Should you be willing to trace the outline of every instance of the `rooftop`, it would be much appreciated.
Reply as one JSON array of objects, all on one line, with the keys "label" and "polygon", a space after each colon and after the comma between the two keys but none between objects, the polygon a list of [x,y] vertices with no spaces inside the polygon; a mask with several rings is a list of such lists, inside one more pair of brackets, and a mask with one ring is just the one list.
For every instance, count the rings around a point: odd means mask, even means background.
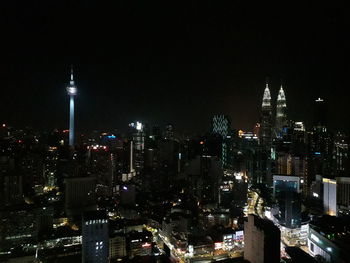
[{"label": "rooftop", "polygon": [[105,211],[98,210],[100,211],[88,211],[83,213],[83,218],[85,221],[89,220],[104,219],[108,219],[108,217]]}]

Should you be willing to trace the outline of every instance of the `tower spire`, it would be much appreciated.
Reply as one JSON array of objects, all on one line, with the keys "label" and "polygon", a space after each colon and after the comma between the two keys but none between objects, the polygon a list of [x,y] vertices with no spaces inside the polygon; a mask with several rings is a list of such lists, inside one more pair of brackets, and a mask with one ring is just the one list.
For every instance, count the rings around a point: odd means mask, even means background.
[{"label": "tower spire", "polygon": [[265,83],[266,85],[264,86],[268,87],[269,79],[269,77],[267,75],[265,79]]},{"label": "tower spire", "polygon": [[267,77],[266,80],[266,85],[264,91],[262,103],[261,120],[261,140],[262,144],[268,145],[271,141],[271,133],[272,121],[271,116],[272,118],[271,101],[271,95],[269,87]]},{"label": "tower spire", "polygon": [[266,84],[263,96],[262,107],[270,107],[271,105],[271,95],[270,90],[268,84],[268,82],[266,82]]},{"label": "tower spire", "polygon": [[74,86],[74,76],[73,65],[71,65],[70,80],[70,85]]},{"label": "tower spire", "polygon": [[278,106],[278,102],[282,102],[282,106],[286,107],[286,100],[285,93],[283,87],[283,85],[281,84],[278,95],[277,100],[277,104]]},{"label": "tower spire", "polygon": [[277,98],[276,109],[276,135],[277,137],[281,137],[282,135],[283,129],[286,125],[287,123],[287,119],[286,108],[287,110],[285,91],[284,93],[283,85],[281,84]]}]

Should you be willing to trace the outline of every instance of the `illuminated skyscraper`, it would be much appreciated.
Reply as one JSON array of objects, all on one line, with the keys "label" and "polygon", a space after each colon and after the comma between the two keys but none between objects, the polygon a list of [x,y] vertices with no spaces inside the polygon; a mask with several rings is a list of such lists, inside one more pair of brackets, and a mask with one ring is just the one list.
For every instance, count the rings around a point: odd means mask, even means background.
[{"label": "illuminated skyscraper", "polygon": [[261,144],[265,146],[269,146],[271,143],[272,137],[271,139],[272,127],[272,119],[271,100],[271,96],[270,91],[267,83],[266,82],[266,86],[264,92],[262,104],[261,120],[260,139]]},{"label": "illuminated skyscraper", "polygon": [[74,81],[73,74],[73,68],[71,68],[71,73],[70,80],[69,84],[66,89],[68,94],[70,98],[70,110],[69,129],[69,146],[73,147],[74,145],[74,98],[77,94],[77,88]]},{"label": "illuminated skyscraper", "polygon": [[214,134],[218,134],[222,136],[224,139],[229,134],[230,126],[230,121],[228,116],[224,115],[214,115],[212,121],[212,131]]},{"label": "illuminated skyscraper", "polygon": [[109,236],[108,217],[105,212],[101,211],[91,211],[83,213],[82,228],[82,263],[100,263],[109,262],[108,258],[109,248]]},{"label": "illuminated skyscraper", "polygon": [[332,158],[334,162],[335,167],[334,167],[338,175],[347,174],[349,169],[349,143],[348,138],[345,133],[339,132],[335,135],[334,141],[333,152],[333,156]]},{"label": "illuminated skyscraper", "polygon": [[129,125],[131,133],[132,149],[130,164],[130,171],[131,173],[134,167],[136,172],[138,175],[144,167],[144,157],[145,141],[145,137],[146,135],[144,131],[145,125],[142,123],[138,121],[134,122],[129,124]]},{"label": "illuminated skyscraper", "polygon": [[262,171],[262,181],[268,185],[272,184],[271,168],[272,148],[272,117],[271,96],[269,87],[267,82],[264,92],[262,103],[261,119],[260,134],[259,140],[262,147],[262,154],[266,157],[262,159],[263,163],[262,167],[264,167]]},{"label": "illuminated skyscraper", "polygon": [[276,112],[276,136],[278,137],[282,137],[283,129],[285,127],[287,119],[286,110],[287,108],[286,103],[286,99],[284,91],[282,85],[279,91],[277,99]]},{"label": "illuminated skyscraper", "polygon": [[230,120],[228,116],[226,115],[214,115],[212,119],[212,132],[216,137],[216,135],[221,137],[222,141],[221,153],[222,167],[227,168],[228,168],[229,158],[233,155],[229,154],[229,153],[232,146],[231,138],[227,138],[229,137],[230,129]]},{"label": "illuminated skyscraper", "polygon": [[332,216],[336,216],[337,214],[337,182],[335,179],[323,178],[323,197],[324,213]]}]

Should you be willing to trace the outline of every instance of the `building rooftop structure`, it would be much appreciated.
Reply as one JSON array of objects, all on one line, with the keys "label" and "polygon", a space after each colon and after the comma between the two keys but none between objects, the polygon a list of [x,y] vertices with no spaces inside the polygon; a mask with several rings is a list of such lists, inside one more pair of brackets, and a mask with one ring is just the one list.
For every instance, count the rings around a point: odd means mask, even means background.
[{"label": "building rooftop structure", "polygon": [[350,217],[345,216],[343,217],[337,217],[325,215],[320,217],[313,221],[309,225],[309,247],[314,256],[319,255],[323,256],[327,261],[336,262],[347,262],[347,260],[350,256]]},{"label": "building rooftop structure", "polygon": [[100,220],[98,219],[108,220],[108,217],[105,211],[97,210],[99,211],[87,211],[83,213],[83,217],[85,221],[92,220],[97,220],[95,219]]},{"label": "building rooftop structure", "polygon": [[267,219],[263,219],[253,214],[249,214],[248,219],[244,224],[244,258],[252,262],[252,263],[259,262],[264,262],[275,263],[280,262],[280,250],[281,234],[279,228],[271,221]]},{"label": "building rooftop structure", "polygon": [[310,224],[312,228],[326,237],[330,240],[345,240],[349,241],[348,245],[350,249],[350,217],[346,216],[342,217],[337,217],[325,215],[323,216],[318,218],[314,221],[310,222]]}]

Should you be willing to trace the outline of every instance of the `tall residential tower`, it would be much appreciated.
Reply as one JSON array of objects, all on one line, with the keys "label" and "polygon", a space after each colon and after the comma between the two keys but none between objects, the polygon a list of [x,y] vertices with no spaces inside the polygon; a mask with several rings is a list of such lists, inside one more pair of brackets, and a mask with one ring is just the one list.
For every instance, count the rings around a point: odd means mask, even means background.
[{"label": "tall residential tower", "polygon": [[77,94],[77,88],[74,81],[73,74],[73,66],[71,69],[71,73],[70,80],[69,84],[66,89],[68,94],[70,98],[70,110],[69,129],[69,146],[73,147],[74,145],[74,98]]}]

